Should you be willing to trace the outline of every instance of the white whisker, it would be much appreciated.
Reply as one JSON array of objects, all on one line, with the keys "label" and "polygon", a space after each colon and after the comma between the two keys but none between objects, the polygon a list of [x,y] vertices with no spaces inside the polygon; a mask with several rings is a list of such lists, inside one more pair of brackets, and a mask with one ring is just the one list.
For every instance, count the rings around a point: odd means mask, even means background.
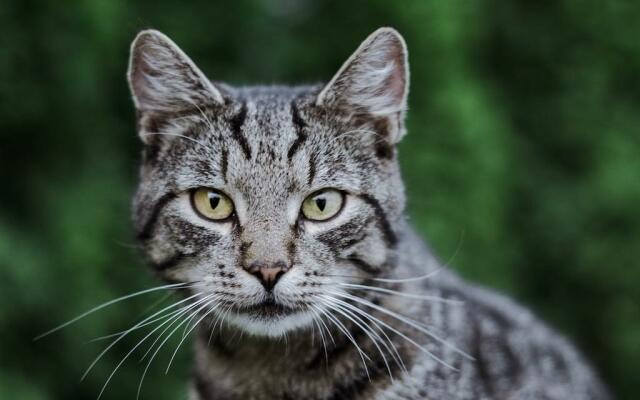
[{"label": "white whisker", "polygon": [[[376,335],[381,341],[385,347],[387,349],[394,359],[394,360],[398,365],[405,373],[408,372],[404,363],[397,349],[389,337],[376,321],[373,320],[370,315],[362,310],[361,309],[363,317],[367,319],[385,338],[387,340],[383,340],[379,335]],[[349,310],[341,304],[337,304],[335,305],[341,308],[355,317],[361,320],[360,318],[356,316],[353,312]]]},{"label": "white whisker", "polygon": [[144,327],[169,318],[170,317],[181,311],[181,309],[173,311],[169,313],[155,318],[142,324],[136,325],[135,324],[135,328],[129,328],[121,331],[106,335],[97,337],[88,341],[88,343],[91,343],[108,339],[122,335],[134,330],[140,329]]},{"label": "white whisker", "polygon": [[[326,306],[330,308],[342,315],[353,323],[365,333],[369,337],[376,348],[381,355],[384,363],[387,369],[390,378],[393,383],[394,380],[393,375],[384,352],[380,346],[378,341],[382,339],[379,336],[373,332],[363,320],[349,311],[345,311],[344,308],[337,305],[332,306],[328,305]],[[387,348],[388,352],[390,350]]]},{"label": "white whisker", "polygon": [[313,309],[310,309],[314,316],[312,319],[314,323],[314,326],[317,327],[318,331],[320,335],[323,347],[325,358],[325,363],[328,368],[328,352],[325,338],[324,333],[320,324],[317,320],[321,318],[317,311]]},{"label": "white whisker", "polygon": [[[180,327],[184,323],[189,319],[185,319],[176,326],[165,338],[157,347],[155,351],[150,358],[145,368],[141,377],[140,382],[138,387],[136,399],[138,399],[140,395],[144,379],[149,368],[155,357],[163,346]],[[211,304],[213,295],[208,295],[203,299],[199,300],[200,307],[199,307],[189,316],[195,315],[210,304]],[[179,318],[178,316],[169,326],[169,327],[173,325]],[[161,337],[166,330],[157,337]],[[194,306],[189,309],[195,308]]]},{"label": "white whisker", "polygon": [[75,317],[70,320],[35,337],[33,340],[38,340],[62,329],[70,325],[91,314],[109,306],[125,300],[145,294],[161,290],[184,287],[190,283],[180,283],[178,284],[173,284],[160,286],[146,289],[111,300],[101,304]]},{"label": "white whisker", "polygon": [[362,285],[357,284],[343,283],[339,282],[338,284],[345,287],[353,289],[360,290],[372,291],[409,298],[429,301],[434,302],[439,302],[454,305],[464,305],[464,301],[458,300],[448,299],[436,296],[425,295],[401,292],[394,290],[384,288]]},{"label": "white whisker", "polygon": [[[203,314],[191,327],[182,338],[174,351],[165,371],[165,376],[169,372],[171,365],[179,349],[183,343],[189,335],[199,324],[205,318],[215,311],[218,305],[216,305]],[[210,301],[207,305],[208,306],[215,302],[216,300],[215,298]],[[188,322],[187,324],[186,326],[188,326]]]},{"label": "white whisker", "polygon": [[423,280],[427,280],[433,277],[439,273],[445,268],[439,267],[423,275],[415,277],[403,278],[396,279],[390,278],[371,278],[371,280],[379,282],[392,283],[405,283],[419,281]]},{"label": "white whisker", "polygon": [[188,312],[204,302],[210,299],[213,295],[208,295],[188,305],[181,308],[176,318],[172,318],[173,322],[167,326],[164,330],[160,332],[154,340],[140,359],[140,362],[144,360],[151,352],[155,346],[157,342],[161,339],[164,333],[169,330],[178,319],[188,313]]},{"label": "white whisker", "polygon": [[434,354],[423,346],[413,340],[398,330],[381,320],[348,303],[332,297],[328,295],[328,300],[330,299],[339,303],[345,306],[362,315],[367,315],[383,326],[404,339],[419,349],[432,358],[436,361],[449,368],[457,371],[457,369]]},{"label": "white whisker", "polygon": [[136,329],[141,325],[149,320],[154,318],[158,315],[170,309],[195,297],[199,295],[196,294],[189,297],[178,302],[172,304],[166,307],[150,316],[139,322],[131,328],[125,331],[116,339],[109,344],[93,361],[85,371],[80,380],[84,380],[89,373],[92,369],[103,356],[114,346],[128,334]]},{"label": "white whisker", "polygon": [[353,337],[342,323],[329,312],[329,310],[325,311],[317,307],[317,309],[320,313],[326,315],[330,322],[332,322],[348,339],[354,346],[358,352],[362,361],[363,366],[370,382],[371,380],[366,361],[367,360],[372,361],[362,350],[357,343]]},{"label": "white whisker", "polygon": [[206,147],[206,144],[195,139],[181,134],[172,133],[164,132],[142,132],[144,133],[140,133],[140,136],[146,137],[147,136],[152,136],[156,135],[165,136],[169,136],[182,138],[193,142],[201,146]]},{"label": "white whisker", "polygon": [[[173,320],[178,318],[183,314],[178,314],[178,315],[162,323],[162,324],[155,328],[142,339],[124,356],[111,373],[108,377],[103,386],[97,398],[99,400],[104,392],[110,381],[113,377],[122,364],[127,360],[130,355],[152,335],[163,326]],[[92,366],[96,364],[97,359],[87,371],[84,376],[87,374]],[[116,340],[120,340],[123,336]],[[192,307],[190,305],[188,308]],[[201,302],[202,300],[197,301]]]},{"label": "white whisker", "polygon": [[416,329],[442,344],[457,353],[470,360],[474,361],[475,359],[471,356],[445,340],[439,337],[427,329],[424,325],[419,322],[375,304],[367,300],[349,294],[336,292],[331,292],[332,294],[349,299],[384,313]]}]

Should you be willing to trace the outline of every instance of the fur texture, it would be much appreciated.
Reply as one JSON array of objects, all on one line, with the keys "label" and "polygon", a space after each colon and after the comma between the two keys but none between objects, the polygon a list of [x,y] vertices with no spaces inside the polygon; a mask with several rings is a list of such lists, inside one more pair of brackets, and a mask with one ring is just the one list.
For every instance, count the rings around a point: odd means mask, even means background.
[{"label": "fur texture", "polygon": [[[523,308],[498,295],[466,283],[438,263],[404,220],[404,192],[394,145],[403,136],[409,77],[406,44],[396,31],[383,27],[367,38],[327,85],[235,88],[221,83],[212,83],[172,41],[157,31],[144,31],[134,40],[128,77],[138,115],[138,131],[145,145],[139,187],[133,203],[135,225],[149,263],[163,280],[190,283],[186,291],[204,304],[193,310],[198,322],[192,395],[194,399],[607,399],[608,395],[594,373],[573,347]],[[191,193],[201,187],[218,189],[232,199],[236,212],[221,223],[204,219],[192,208]],[[345,193],[343,209],[334,217],[322,222],[305,219],[300,212],[303,199],[326,187]],[[272,290],[268,290],[245,268],[257,262],[288,266]]]}]

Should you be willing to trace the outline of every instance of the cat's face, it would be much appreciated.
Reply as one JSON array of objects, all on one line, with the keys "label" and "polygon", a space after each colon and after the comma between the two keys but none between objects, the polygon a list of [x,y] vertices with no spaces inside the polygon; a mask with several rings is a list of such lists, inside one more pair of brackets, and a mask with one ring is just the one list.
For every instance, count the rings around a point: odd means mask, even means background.
[{"label": "cat's face", "polygon": [[323,309],[321,295],[338,290],[338,281],[355,283],[393,268],[396,240],[395,225],[402,216],[404,200],[394,146],[402,135],[408,76],[405,45],[400,35],[390,29],[381,29],[372,34],[345,64],[331,82],[325,86],[236,88],[210,82],[176,45],[158,31],[143,31],[133,43],[129,79],[138,114],[138,129],[145,146],[140,185],[134,203],[134,217],[140,241],[153,267],[163,278],[175,282],[193,283],[190,291],[208,299],[205,311],[253,334],[279,336],[289,330],[309,326]]}]

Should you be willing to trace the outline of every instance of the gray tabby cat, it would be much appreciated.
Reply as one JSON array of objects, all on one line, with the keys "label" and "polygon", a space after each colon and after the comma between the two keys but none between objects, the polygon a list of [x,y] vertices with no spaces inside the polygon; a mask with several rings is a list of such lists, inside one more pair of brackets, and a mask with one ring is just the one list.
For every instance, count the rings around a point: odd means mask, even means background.
[{"label": "gray tabby cat", "polygon": [[407,51],[403,38],[393,29],[381,28],[368,37],[326,85],[237,87],[210,81],[172,41],[158,31],[142,31],[133,43],[128,77],[137,113],[137,127],[144,146],[139,187],[133,204],[136,232],[153,269],[164,281],[184,283],[186,317],[197,323],[192,398],[201,400],[278,399],[609,399],[597,376],[570,343],[511,300],[465,282],[438,262],[407,223],[403,213],[405,200],[395,146],[405,133],[404,120],[409,82]]}]

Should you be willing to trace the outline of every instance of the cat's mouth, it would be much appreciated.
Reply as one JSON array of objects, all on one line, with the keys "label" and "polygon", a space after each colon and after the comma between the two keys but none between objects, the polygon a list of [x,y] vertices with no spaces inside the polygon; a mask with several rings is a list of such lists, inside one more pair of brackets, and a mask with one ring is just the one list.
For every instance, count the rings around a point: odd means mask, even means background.
[{"label": "cat's mouth", "polygon": [[248,306],[243,306],[237,307],[236,311],[240,314],[244,314],[259,318],[268,318],[281,317],[293,314],[298,310],[282,304],[276,303],[274,299],[270,297],[260,303],[255,304]]},{"label": "cat's mouth", "polygon": [[250,333],[259,336],[280,337],[288,331],[309,326],[313,320],[305,305],[295,303],[290,305],[282,303],[270,296],[258,303],[247,305],[239,305],[234,306],[228,318],[229,322]]}]

